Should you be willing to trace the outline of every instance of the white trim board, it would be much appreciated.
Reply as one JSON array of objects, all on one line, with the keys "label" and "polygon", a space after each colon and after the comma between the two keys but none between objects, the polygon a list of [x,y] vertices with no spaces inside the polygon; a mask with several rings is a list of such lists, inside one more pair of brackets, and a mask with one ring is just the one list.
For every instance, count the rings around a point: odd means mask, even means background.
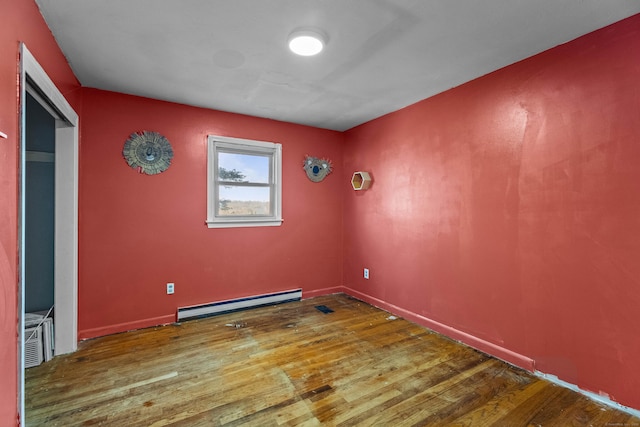
[{"label": "white trim board", "polygon": [[[55,268],[55,280],[54,302],[56,309],[55,323],[56,355],[72,352],[77,349],[77,277],[78,205],[78,115],[64,97],[26,46],[21,43],[21,103],[25,102],[25,91],[37,91],[39,95],[39,102],[47,102],[49,107],[55,110],[59,117],[56,121],[55,140],[56,147],[55,158]],[[27,156],[21,151],[22,162]]]},{"label": "white trim board", "polygon": [[[77,303],[78,281],[78,191],[79,117],[23,42],[20,46],[20,78],[19,82],[20,124],[20,182],[19,186],[20,208],[18,243],[20,254],[20,260],[25,260],[24,234],[25,208],[25,172],[27,159],[25,130],[26,124],[26,91],[38,93],[36,99],[55,117],[55,232],[54,281],[55,327],[56,355],[72,352],[77,349]],[[21,261],[19,266],[18,300],[19,307],[18,318],[19,343],[23,343],[24,317],[24,263]],[[24,420],[24,357],[23,344],[18,345],[18,400],[20,420]]]},{"label": "white trim board", "polygon": [[[50,107],[54,108],[60,118],[68,122],[69,125],[75,127],[78,125],[78,116],[71,106],[49,77],[42,67],[28,49],[24,43],[21,43],[21,50],[22,71],[26,74],[23,86],[20,91],[26,90],[27,84],[32,87],[28,90],[36,98],[44,99],[48,106],[43,106],[46,108]],[[31,90],[32,88],[36,92],[35,96]]]}]

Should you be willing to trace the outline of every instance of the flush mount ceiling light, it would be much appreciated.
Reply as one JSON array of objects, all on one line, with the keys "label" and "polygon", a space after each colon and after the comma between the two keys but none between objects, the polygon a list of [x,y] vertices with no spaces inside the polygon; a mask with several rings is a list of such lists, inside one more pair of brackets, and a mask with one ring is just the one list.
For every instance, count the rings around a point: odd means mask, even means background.
[{"label": "flush mount ceiling light", "polygon": [[311,56],[319,54],[323,50],[326,43],[326,36],[321,31],[314,29],[297,29],[290,34],[288,41],[288,45],[290,50],[295,53],[302,56]]}]

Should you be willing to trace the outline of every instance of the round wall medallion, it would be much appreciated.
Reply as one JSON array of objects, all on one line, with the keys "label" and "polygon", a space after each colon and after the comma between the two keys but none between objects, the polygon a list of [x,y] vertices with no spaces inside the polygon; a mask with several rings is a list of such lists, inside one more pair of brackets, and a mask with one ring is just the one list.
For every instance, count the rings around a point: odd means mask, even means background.
[{"label": "round wall medallion", "polygon": [[173,151],[170,143],[165,137],[156,132],[146,131],[132,133],[129,138],[125,143],[123,150],[123,155],[129,166],[135,169],[140,173],[151,175],[157,174],[167,170],[171,163],[173,156]]}]

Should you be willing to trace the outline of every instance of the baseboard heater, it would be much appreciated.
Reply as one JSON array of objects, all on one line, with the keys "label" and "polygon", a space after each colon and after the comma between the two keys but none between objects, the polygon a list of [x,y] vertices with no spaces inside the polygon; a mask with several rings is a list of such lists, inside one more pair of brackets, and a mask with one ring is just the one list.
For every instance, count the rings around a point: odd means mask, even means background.
[{"label": "baseboard heater", "polygon": [[226,313],[280,303],[296,301],[301,300],[302,294],[302,289],[295,289],[281,292],[254,296],[199,305],[178,308],[177,317],[178,321],[211,316]]}]

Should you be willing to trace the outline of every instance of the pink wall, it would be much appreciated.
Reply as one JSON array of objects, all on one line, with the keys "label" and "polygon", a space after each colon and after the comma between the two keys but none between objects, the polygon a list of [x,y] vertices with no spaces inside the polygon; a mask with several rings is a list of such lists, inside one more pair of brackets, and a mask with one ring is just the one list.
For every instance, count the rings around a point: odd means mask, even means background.
[{"label": "pink wall", "polygon": [[[343,134],[335,132],[234,114],[219,112],[91,89],[83,89],[80,208],[79,277],[79,336],[85,338],[140,327],[175,321],[177,307],[302,287],[304,295],[342,285],[342,188],[347,185],[342,178]],[[208,229],[205,223],[207,163],[206,136],[212,134],[282,143],[283,149],[283,225],[279,227]],[[122,155],[123,145],[131,133],[143,130],[158,131],[171,142],[175,154],[171,167],[162,174],[151,176],[138,173],[127,165]],[[331,159],[338,167],[321,184],[309,181],[301,165],[306,154]],[[166,295],[166,282],[175,282],[175,295]]]},{"label": "pink wall", "polygon": [[[344,156],[345,175],[356,170],[369,170],[375,182],[366,192],[345,191],[344,210],[345,246],[344,283],[353,293],[396,310],[510,360],[557,376],[590,391],[606,393],[622,404],[640,409],[640,343],[638,339],[640,295],[640,83],[640,15],[631,18],[349,131]],[[367,282],[362,277],[362,267],[370,267],[371,277]]]},{"label": "pink wall", "polygon": [[1,9],[2,21],[0,28],[0,131],[8,135],[7,139],[0,139],[0,365],[2,369],[0,380],[0,425],[5,426],[15,425],[18,414],[17,390],[18,372],[17,350],[18,346],[17,331],[18,248],[17,244],[18,222],[18,186],[19,118],[18,113],[19,105],[17,80],[19,71],[19,42],[23,41],[69,101],[77,108],[77,98],[73,92],[79,85],[33,1],[2,1]]}]

